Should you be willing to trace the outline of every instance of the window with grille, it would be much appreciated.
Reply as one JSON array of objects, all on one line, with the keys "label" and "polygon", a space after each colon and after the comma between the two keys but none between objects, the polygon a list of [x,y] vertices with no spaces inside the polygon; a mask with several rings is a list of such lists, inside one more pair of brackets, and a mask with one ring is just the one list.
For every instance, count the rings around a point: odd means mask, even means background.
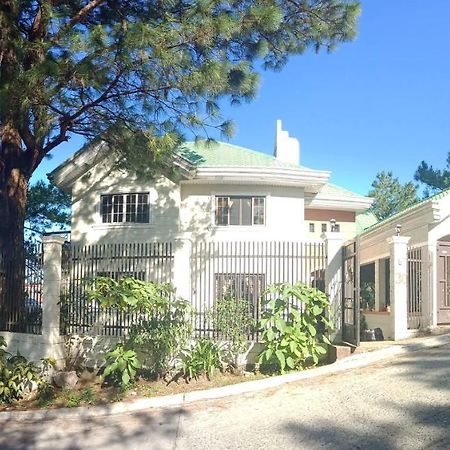
[{"label": "window with grille", "polygon": [[313,223],[309,223],[309,232],[310,232],[314,233],[315,231],[315,224]]},{"label": "window with grille", "polygon": [[265,289],[265,275],[263,274],[223,273],[215,273],[215,295],[216,299],[231,298],[247,300],[251,304],[255,304],[262,294]]},{"label": "window with grille", "polygon": [[126,193],[124,194],[116,194],[102,195],[101,197],[100,212],[102,223],[150,223],[150,212],[149,193]]},{"label": "window with grille", "polygon": [[257,225],[265,225],[265,197],[247,196],[216,196],[216,225],[224,226],[233,225],[242,225],[246,226]]}]

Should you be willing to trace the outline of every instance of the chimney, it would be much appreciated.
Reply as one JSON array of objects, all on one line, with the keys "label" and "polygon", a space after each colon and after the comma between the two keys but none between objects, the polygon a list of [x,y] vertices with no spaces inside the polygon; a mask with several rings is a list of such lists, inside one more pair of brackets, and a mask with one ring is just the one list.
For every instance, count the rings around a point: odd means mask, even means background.
[{"label": "chimney", "polygon": [[275,153],[275,158],[280,161],[287,163],[298,165],[300,164],[300,145],[299,141],[295,138],[290,137],[288,132],[282,130],[282,121],[277,119],[276,124]]}]

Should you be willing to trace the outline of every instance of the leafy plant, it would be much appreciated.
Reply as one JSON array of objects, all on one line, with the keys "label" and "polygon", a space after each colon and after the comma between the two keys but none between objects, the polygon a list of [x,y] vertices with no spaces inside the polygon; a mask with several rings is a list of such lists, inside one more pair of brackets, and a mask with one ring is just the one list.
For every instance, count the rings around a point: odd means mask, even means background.
[{"label": "leafy plant", "polygon": [[263,302],[264,307],[259,325],[262,335],[261,340],[266,349],[259,356],[259,363],[277,364],[282,374],[287,370],[297,369],[317,364],[320,356],[326,354],[326,345],[330,343],[326,335],[328,331],[332,329],[332,324],[327,318],[330,304],[327,295],[316,289],[300,283],[295,285],[285,284],[274,285],[265,290]]},{"label": "leafy plant", "polygon": [[207,316],[211,319],[214,328],[220,331],[220,337],[226,341],[224,350],[227,354],[227,362],[233,369],[237,369],[238,365],[238,356],[247,349],[248,343],[248,336],[251,331],[254,324],[251,314],[249,302],[243,299],[238,299],[226,297],[217,301],[214,307],[207,312]]},{"label": "leafy plant", "polygon": [[126,349],[120,342],[111,352],[107,353],[107,364],[103,373],[103,378],[111,378],[114,383],[126,388],[135,379],[137,371],[141,366],[141,364],[137,356],[136,352],[130,349]]},{"label": "leafy plant", "polygon": [[13,355],[5,350],[6,344],[4,338],[0,338],[0,403],[10,403],[14,400],[20,399],[35,386],[38,386],[44,382],[45,366],[43,371],[35,364],[26,360],[23,356],[18,353]]},{"label": "leafy plant", "polygon": [[125,343],[126,347],[135,350],[138,354],[144,368],[152,375],[158,377],[165,377],[175,366],[177,357],[186,346],[192,334],[192,320],[190,304],[186,301],[174,298],[174,290],[171,285],[146,282],[130,277],[126,277],[118,281],[105,277],[98,277],[93,280],[88,294],[90,299],[96,301],[104,308],[116,308],[133,314],[133,324],[131,328],[129,337]]},{"label": "leafy plant", "polygon": [[221,349],[217,343],[207,338],[200,338],[190,350],[185,351],[182,359],[181,374],[186,381],[193,379],[198,379],[198,376],[205,375],[209,380],[217,368],[220,369],[223,365],[221,355]]}]

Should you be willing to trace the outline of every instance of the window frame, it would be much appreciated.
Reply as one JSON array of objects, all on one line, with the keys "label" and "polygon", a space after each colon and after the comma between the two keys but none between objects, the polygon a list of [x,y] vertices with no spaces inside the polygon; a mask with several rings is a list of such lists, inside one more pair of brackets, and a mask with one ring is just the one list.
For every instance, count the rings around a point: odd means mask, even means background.
[{"label": "window frame", "polygon": [[[152,223],[152,218],[151,197],[149,191],[134,191],[130,192],[116,192],[100,194],[99,209],[100,226],[116,226],[139,225],[147,225]],[[147,213],[144,209],[148,209],[148,219],[146,220],[137,220],[140,215],[145,217]],[[140,196],[147,196],[147,203],[139,202]],[[106,199],[110,197],[110,202],[104,206],[104,199]],[[104,208],[109,206],[112,210],[104,212]],[[116,204],[120,206],[119,211],[115,211],[115,206]],[[130,196],[134,196],[134,201],[128,201]],[[122,220],[113,220],[117,215]],[[105,220],[109,214],[111,221]],[[135,220],[128,220],[134,215]],[[143,210],[139,211],[140,206]]]},{"label": "window frame", "polygon": [[[214,204],[214,213],[213,218],[215,227],[264,227],[266,224],[266,213],[267,215],[266,207],[267,195],[261,195],[235,194],[230,195],[220,194],[214,194],[213,200]],[[230,204],[232,199],[237,199],[240,201],[239,212],[239,224],[231,224],[231,206]],[[250,199],[251,203],[251,209],[250,214],[251,224],[243,224],[243,214],[242,200]],[[263,218],[262,223],[256,223],[255,211],[262,206],[256,204],[256,200],[263,200],[262,210],[263,212]],[[225,214],[223,212],[219,213],[219,208],[226,208],[227,210]],[[225,199],[225,204],[219,206],[219,202],[223,201]],[[219,221],[219,214],[222,219],[226,218],[226,224],[223,219]]]}]

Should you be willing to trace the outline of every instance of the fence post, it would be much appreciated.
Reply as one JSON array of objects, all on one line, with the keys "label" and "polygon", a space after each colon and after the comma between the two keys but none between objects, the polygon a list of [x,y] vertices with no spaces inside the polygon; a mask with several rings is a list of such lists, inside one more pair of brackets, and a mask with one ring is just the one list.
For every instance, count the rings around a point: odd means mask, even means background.
[{"label": "fence post", "polygon": [[177,296],[190,302],[192,301],[191,296],[191,266],[192,244],[191,240],[186,238],[181,238],[179,239],[175,239],[174,247],[173,283],[176,290]]},{"label": "fence post", "polygon": [[341,302],[342,292],[342,248],[344,241],[343,235],[338,232],[326,232],[321,237],[325,240],[327,259],[327,265],[325,273],[325,288],[331,303],[331,310],[332,318],[335,328],[333,339],[337,341],[341,340],[342,331],[341,327],[342,321],[341,313],[342,314]]},{"label": "fence post", "polygon": [[394,340],[405,339],[408,335],[408,251],[407,247],[410,237],[400,236],[393,236],[387,239],[390,247],[390,289],[391,315],[393,335]]},{"label": "fence post", "polygon": [[42,289],[43,293],[42,312],[42,334],[45,351],[45,356],[51,356],[60,362],[64,357],[64,337],[60,335],[60,309],[59,304],[61,288],[61,278],[62,248],[65,241],[64,237],[58,236],[43,236],[43,252],[44,256],[43,273],[43,284]]}]

